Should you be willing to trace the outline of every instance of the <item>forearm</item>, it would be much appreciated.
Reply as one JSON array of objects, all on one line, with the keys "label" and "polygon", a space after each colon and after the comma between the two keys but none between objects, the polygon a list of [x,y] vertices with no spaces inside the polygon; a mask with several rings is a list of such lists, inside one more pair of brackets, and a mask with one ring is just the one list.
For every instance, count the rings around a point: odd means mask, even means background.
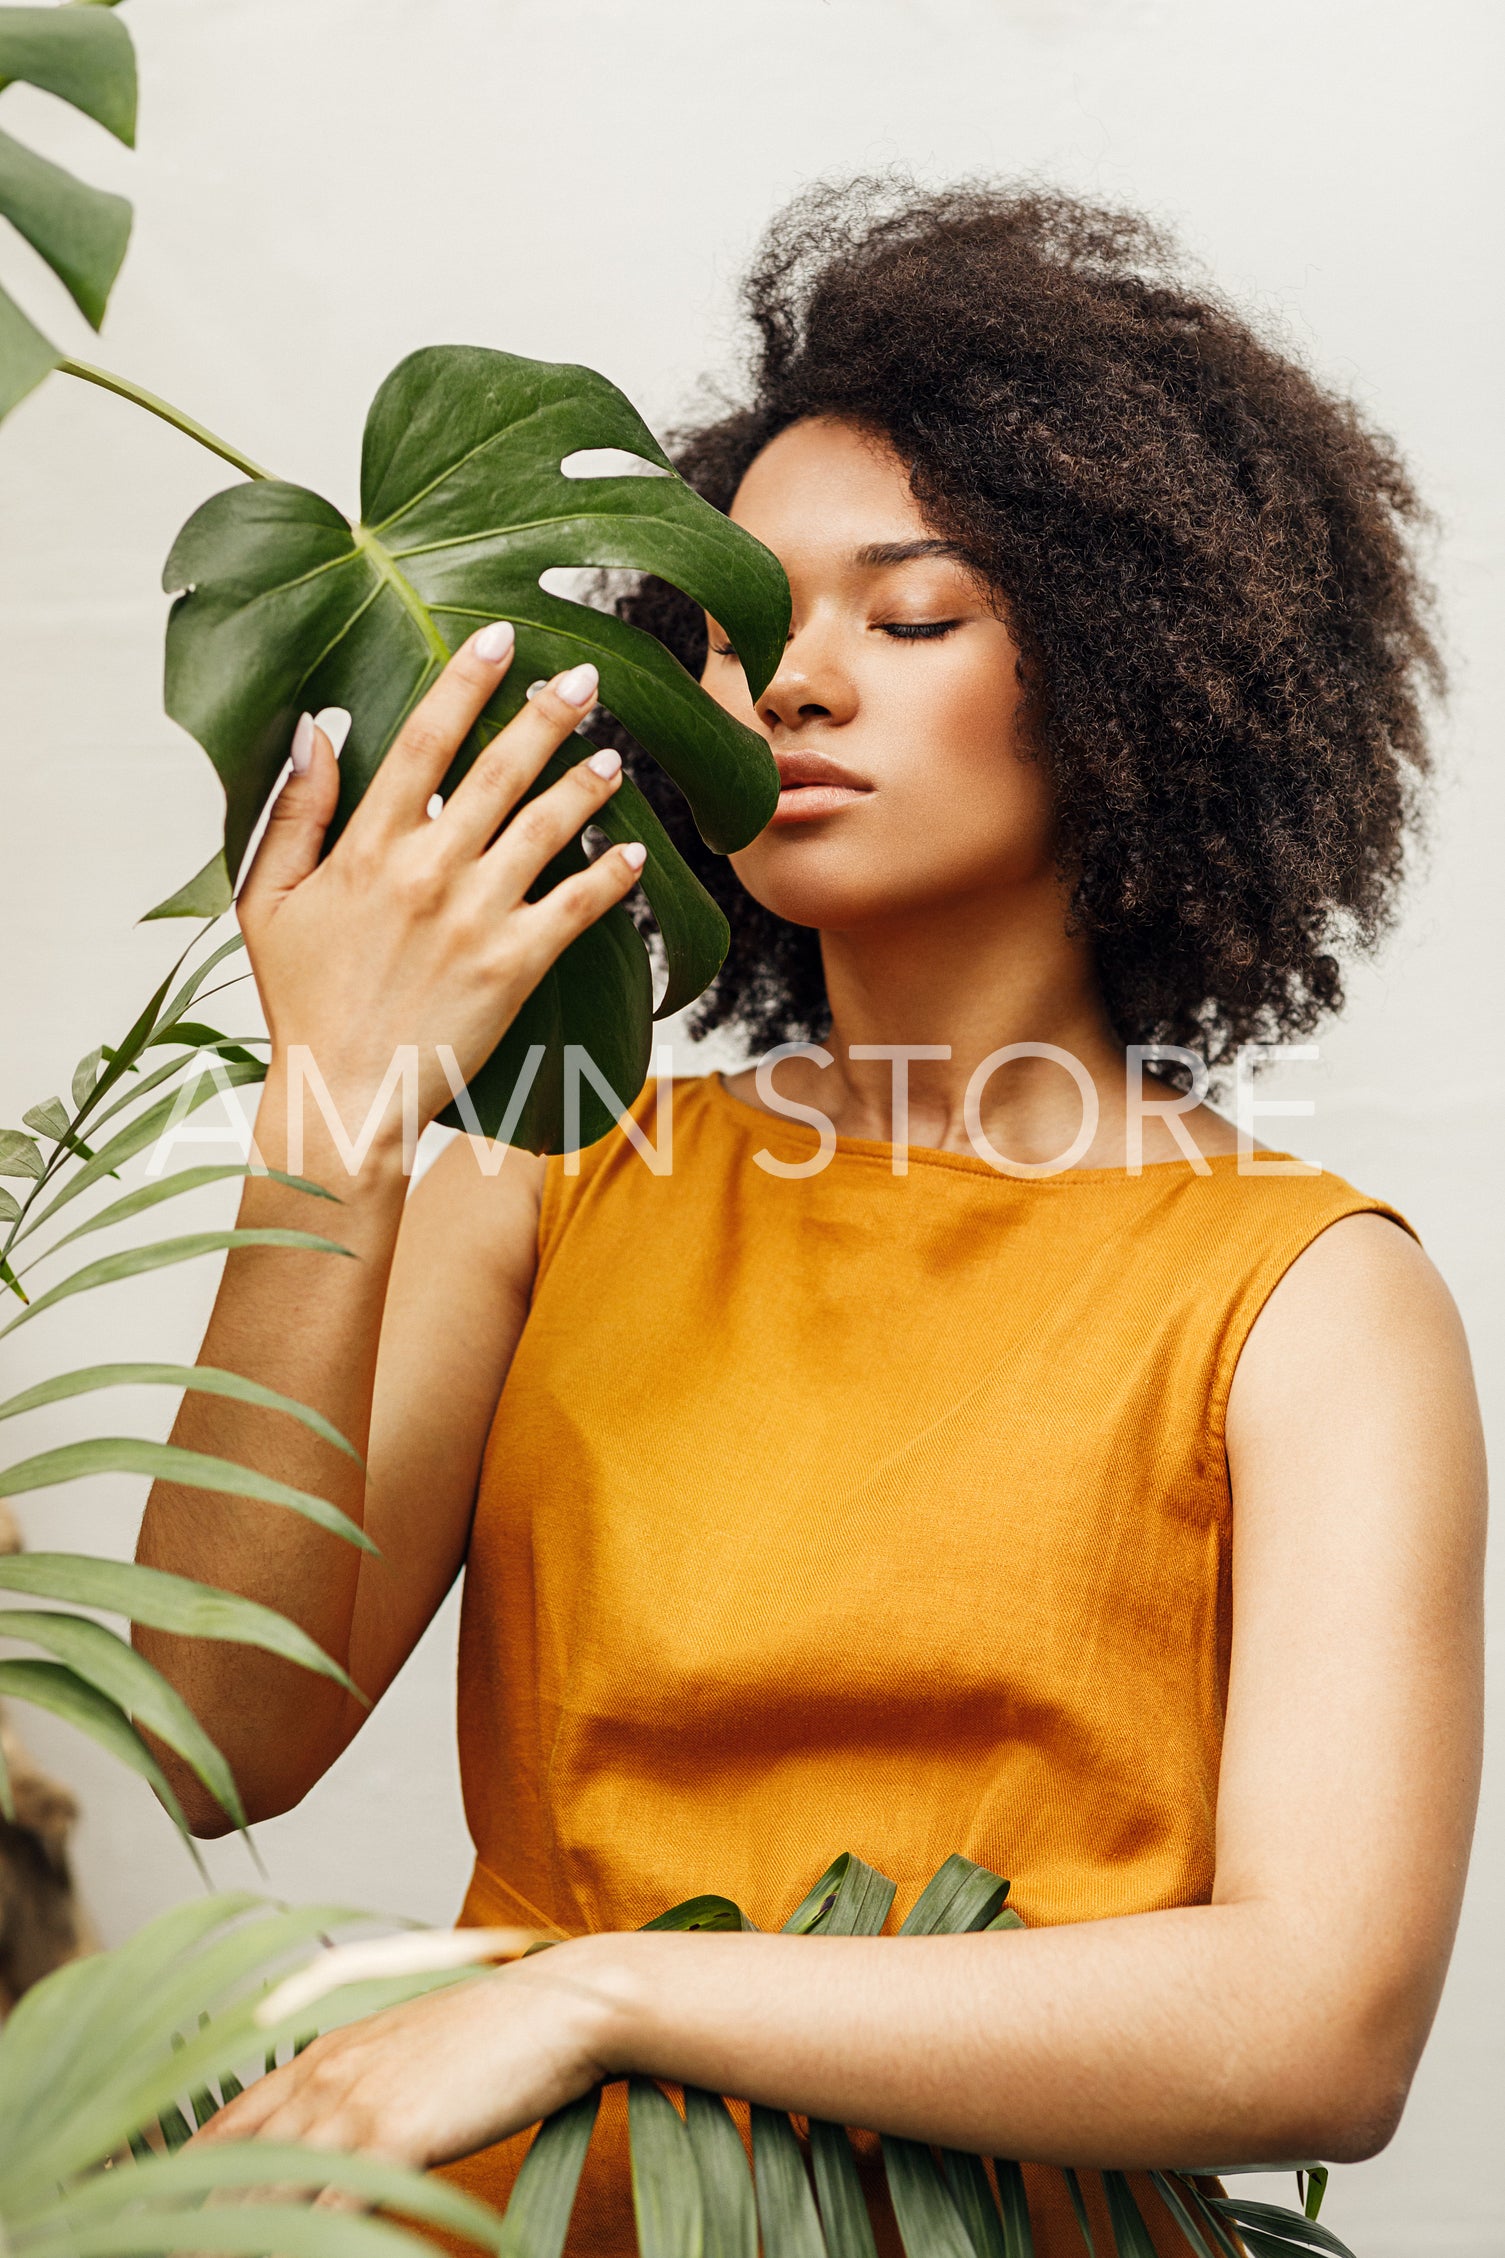
[{"label": "forearm", "polygon": [[[349,1256],[260,1247],[230,1253],[198,1361],[259,1381],[322,1413],[364,1458],[370,1427],[375,1370],[386,1290],[406,1190],[398,1151],[379,1144],[350,1176],[315,1108],[308,1108],[300,1172],[337,1195],[340,1205],[315,1200],[263,1176],[247,1180],[239,1223],[314,1230],[349,1250]],[[283,1507],[159,1481],[150,1496],[136,1551],[139,1561],[240,1593],[290,1616],[341,1664],[347,1662],[362,1554],[354,1545]],[[351,1698],[336,1685],[250,1647],[176,1638],[137,1629],[136,1644],[180,1690],[227,1755],[253,1816],[285,1807],[325,1768],[352,1729]],[[364,1467],[289,1416],[190,1391],[172,1431],[175,1445],[248,1466],[328,1501],[359,1525],[365,1517]],[[274,1064],[257,1117],[257,1150],[269,1168],[287,1169],[287,1103],[282,1076]],[[215,1816],[192,1776],[174,1764],[173,1777],[193,1817],[212,1830]]]},{"label": "forearm", "polygon": [[919,1939],[807,1939],[752,1935],[643,1935],[592,1939],[567,1947],[603,2000],[600,2057],[607,2074],[643,2073],[834,2121],[980,2153],[1123,2168],[1370,2153],[1387,2138],[1406,2078],[1383,2020],[1358,2002],[1342,1970],[1270,1905],[1249,1903],[1178,1910],[1030,1932]]}]

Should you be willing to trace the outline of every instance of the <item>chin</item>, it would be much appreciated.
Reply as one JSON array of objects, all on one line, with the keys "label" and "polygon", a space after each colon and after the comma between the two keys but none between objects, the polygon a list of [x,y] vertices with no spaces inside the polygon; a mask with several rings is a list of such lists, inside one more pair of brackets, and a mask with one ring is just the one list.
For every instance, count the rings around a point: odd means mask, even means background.
[{"label": "chin", "polygon": [[920,873],[897,873],[891,864],[878,866],[865,854],[858,865],[852,857],[820,842],[802,841],[792,846],[764,838],[729,858],[741,885],[762,907],[785,922],[814,929],[849,930],[941,904],[958,890],[933,873],[928,884]]},{"label": "chin", "polygon": [[927,811],[898,838],[840,836],[841,817],[825,825],[793,825],[767,830],[728,859],[741,885],[767,912],[791,924],[835,932],[946,913],[1009,892],[1058,883],[1049,839],[1033,835],[990,840],[958,835]]},{"label": "chin", "polygon": [[884,872],[869,852],[856,857],[834,839],[813,837],[813,827],[792,827],[782,832],[767,832],[728,859],[742,887],[767,911],[786,922],[807,927],[829,927],[853,920],[864,922],[873,915],[884,888]]}]

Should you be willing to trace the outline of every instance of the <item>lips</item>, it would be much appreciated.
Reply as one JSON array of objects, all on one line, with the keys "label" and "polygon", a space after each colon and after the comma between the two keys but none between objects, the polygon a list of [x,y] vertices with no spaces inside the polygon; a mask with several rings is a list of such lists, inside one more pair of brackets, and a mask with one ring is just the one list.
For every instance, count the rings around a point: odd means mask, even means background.
[{"label": "lips", "polygon": [[873,786],[829,757],[808,751],[774,753],[781,784],[780,798],[770,823],[780,826],[832,814],[868,795]]}]

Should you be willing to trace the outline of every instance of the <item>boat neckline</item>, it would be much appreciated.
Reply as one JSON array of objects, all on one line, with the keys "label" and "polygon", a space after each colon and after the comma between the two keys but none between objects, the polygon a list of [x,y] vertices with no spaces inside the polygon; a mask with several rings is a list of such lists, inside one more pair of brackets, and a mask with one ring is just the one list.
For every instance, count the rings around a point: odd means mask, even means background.
[{"label": "boat neckline", "polygon": [[[911,1144],[907,1148],[909,1163],[976,1174],[992,1182],[1044,1189],[1117,1181],[1133,1186],[1156,1174],[1179,1170],[1192,1181],[1206,1180],[1187,1157],[1146,1163],[1136,1176],[1123,1166],[1064,1169],[1050,1176],[1021,1175],[995,1166],[978,1153]],[[720,1069],[681,1078],[706,1088],[717,1105],[748,1128],[758,1124],[766,1134],[806,1157],[817,1147],[817,1132],[807,1125],[758,1107],[736,1096],[726,1086]],[[833,1156],[883,1163],[891,1174],[894,1149],[892,1142],[836,1135]],[[1235,1152],[1202,1155],[1209,1171],[1217,1175],[1235,1169],[1243,1156]],[[1255,1146],[1255,1157],[1262,1163],[1294,1161],[1299,1157],[1279,1149]],[[1266,1173],[1262,1166],[1253,1180]]]}]

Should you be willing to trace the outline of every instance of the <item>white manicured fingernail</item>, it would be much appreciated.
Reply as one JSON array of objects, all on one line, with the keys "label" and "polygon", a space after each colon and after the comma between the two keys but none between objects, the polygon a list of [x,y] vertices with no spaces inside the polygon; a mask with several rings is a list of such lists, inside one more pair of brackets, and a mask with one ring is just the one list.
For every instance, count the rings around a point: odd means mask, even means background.
[{"label": "white manicured fingernail", "polygon": [[549,686],[546,678],[539,678],[530,683],[525,694],[527,699],[531,701],[543,690]]},{"label": "white manicured fingernail", "polygon": [[632,842],[623,845],[620,850],[624,860],[635,870],[640,870],[646,861],[647,849],[642,843]]},{"label": "white manicured fingernail", "polygon": [[292,770],[295,775],[301,775],[307,772],[311,764],[314,746],[314,723],[311,713],[304,712],[296,725],[291,743],[290,756]]},{"label": "white manicured fingernail", "polygon": [[472,639],[471,647],[474,656],[486,663],[494,665],[499,664],[511,654],[515,640],[515,630],[510,623],[503,621],[490,624],[477,632]]},{"label": "white manicured fingernail", "polygon": [[603,779],[613,777],[621,768],[621,756],[615,749],[604,748],[591,755],[584,765],[597,776]]},{"label": "white manicured fingernail", "polygon": [[562,699],[569,704],[579,707],[586,707],[594,702],[598,684],[598,671],[594,665],[583,662],[559,677],[554,686]]}]

